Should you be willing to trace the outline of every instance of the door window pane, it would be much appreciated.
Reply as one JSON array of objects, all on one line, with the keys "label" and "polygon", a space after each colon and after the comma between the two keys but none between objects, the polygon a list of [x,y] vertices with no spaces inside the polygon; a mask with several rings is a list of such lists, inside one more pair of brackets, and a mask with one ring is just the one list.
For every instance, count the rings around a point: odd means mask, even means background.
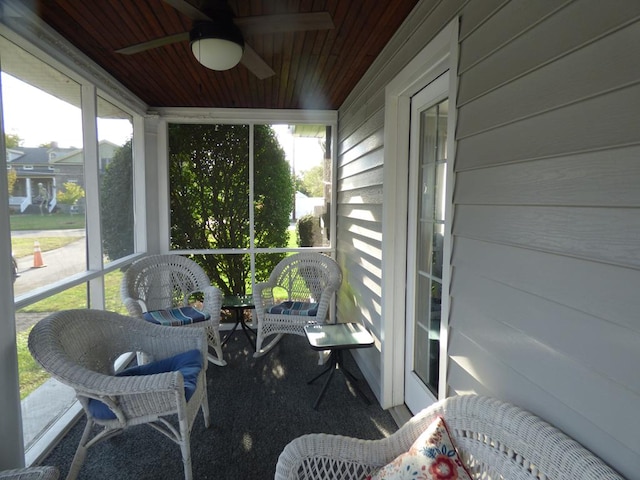
[{"label": "door window pane", "polygon": [[436,396],[437,395],[439,370],[439,340],[442,282],[446,171],[447,102],[446,100],[421,112],[420,121],[421,142],[419,175],[420,195],[418,203],[418,215],[419,227],[417,231],[418,268],[416,275],[417,298],[415,304],[414,359],[414,372]]}]

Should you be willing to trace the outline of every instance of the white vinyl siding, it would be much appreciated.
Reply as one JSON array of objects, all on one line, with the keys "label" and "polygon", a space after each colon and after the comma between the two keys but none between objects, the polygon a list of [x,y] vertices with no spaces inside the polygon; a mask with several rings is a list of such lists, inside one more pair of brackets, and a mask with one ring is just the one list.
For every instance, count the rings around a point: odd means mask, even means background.
[{"label": "white vinyl siding", "polygon": [[[478,392],[519,404],[564,430],[629,478],[636,478],[640,457],[640,418],[637,414],[640,399],[640,294],[640,67],[640,3],[635,0],[578,0],[570,1],[514,0],[452,1],[422,1],[339,111],[339,179],[354,161],[384,152],[384,129],[398,126],[384,126],[384,86],[456,15],[460,15],[457,113],[452,270],[448,378],[449,394]],[[383,265],[372,258],[374,251],[386,252],[394,239],[379,237],[390,218],[380,218],[383,180],[373,165],[361,175],[349,174],[348,189],[338,188],[338,258],[349,267],[350,295],[364,305],[360,319],[380,337],[386,323],[375,284],[382,285],[391,273],[380,271]],[[385,345],[382,337],[379,349],[359,358],[368,379],[383,377],[377,352],[399,345]],[[363,272],[357,258],[361,254],[377,267]],[[396,158],[383,158],[385,167]]]}]

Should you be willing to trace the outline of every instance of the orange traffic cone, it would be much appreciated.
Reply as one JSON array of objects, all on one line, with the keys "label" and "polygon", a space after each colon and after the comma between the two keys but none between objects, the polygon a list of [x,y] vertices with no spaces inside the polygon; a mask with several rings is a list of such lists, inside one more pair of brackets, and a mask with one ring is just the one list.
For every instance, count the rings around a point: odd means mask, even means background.
[{"label": "orange traffic cone", "polygon": [[41,250],[40,246],[39,241],[36,240],[34,243],[33,265],[33,268],[39,268],[46,267],[46,266],[43,261]]}]

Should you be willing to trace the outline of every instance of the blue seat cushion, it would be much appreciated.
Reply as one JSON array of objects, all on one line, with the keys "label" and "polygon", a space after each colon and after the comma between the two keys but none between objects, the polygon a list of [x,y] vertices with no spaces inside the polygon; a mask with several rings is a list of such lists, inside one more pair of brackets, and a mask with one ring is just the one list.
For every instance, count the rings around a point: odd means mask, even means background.
[{"label": "blue seat cushion", "polygon": [[318,304],[310,302],[286,301],[268,308],[266,313],[277,314],[307,316],[317,316]]},{"label": "blue seat cushion", "polygon": [[210,315],[193,307],[187,306],[183,307],[179,307],[163,310],[157,310],[146,312],[142,315],[144,319],[152,323],[168,326],[177,326],[195,323],[210,319]]},{"label": "blue seat cushion", "polygon": [[[197,379],[203,365],[202,356],[200,350],[193,349],[168,358],[141,365],[134,366],[117,373],[116,376],[135,376],[150,375],[175,371],[181,372],[184,380],[184,385],[185,397],[188,402],[195,391],[197,384]],[[90,399],[88,407],[94,418],[102,420],[108,420],[115,419],[116,415],[112,412],[106,404],[96,399]]]}]

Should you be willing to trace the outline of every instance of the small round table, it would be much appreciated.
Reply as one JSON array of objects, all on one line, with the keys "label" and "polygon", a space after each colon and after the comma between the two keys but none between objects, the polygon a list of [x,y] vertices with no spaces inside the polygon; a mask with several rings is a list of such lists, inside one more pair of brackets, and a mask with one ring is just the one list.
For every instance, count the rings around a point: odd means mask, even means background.
[{"label": "small round table", "polygon": [[236,330],[239,325],[240,325],[254,351],[256,350],[255,340],[250,336],[252,334],[257,337],[257,333],[246,323],[244,316],[244,311],[250,309],[255,309],[255,304],[251,295],[234,295],[230,296],[224,296],[222,304],[222,309],[236,312],[235,313],[235,323],[231,331],[227,334],[222,342],[222,347],[226,344],[230,337]]}]

